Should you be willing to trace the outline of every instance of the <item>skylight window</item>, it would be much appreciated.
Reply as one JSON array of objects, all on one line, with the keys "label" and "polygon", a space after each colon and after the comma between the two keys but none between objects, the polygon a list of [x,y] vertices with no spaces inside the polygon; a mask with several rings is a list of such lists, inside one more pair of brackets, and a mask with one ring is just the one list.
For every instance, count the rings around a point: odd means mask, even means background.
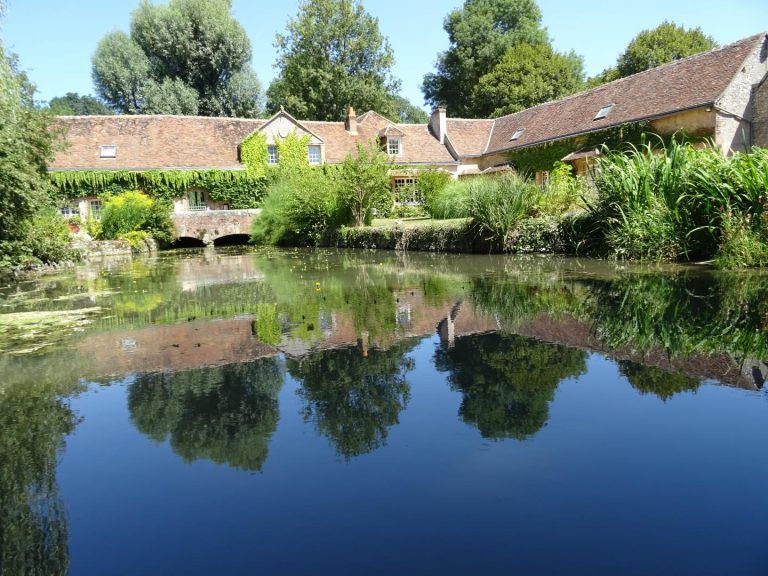
[{"label": "skylight window", "polygon": [[117,145],[101,145],[100,148],[100,158],[116,158],[117,150]]},{"label": "skylight window", "polygon": [[522,135],[524,132],[524,128],[520,128],[515,131],[510,139],[510,141],[514,141],[519,139]]},{"label": "skylight window", "polygon": [[611,111],[614,106],[615,105],[611,103],[601,108],[597,114],[594,119],[595,120],[606,118]]}]

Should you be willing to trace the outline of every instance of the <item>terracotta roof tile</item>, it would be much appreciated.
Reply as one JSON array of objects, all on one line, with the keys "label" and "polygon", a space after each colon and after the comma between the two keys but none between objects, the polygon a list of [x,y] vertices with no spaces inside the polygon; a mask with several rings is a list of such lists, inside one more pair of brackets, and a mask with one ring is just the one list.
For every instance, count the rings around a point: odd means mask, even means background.
[{"label": "terracotta roof tile", "polygon": [[[714,103],[728,86],[750,53],[766,35],[762,33],[712,51],[692,56],[564,98],[497,119],[487,152],[516,149],[534,144],[601,129],[606,127],[665,115]],[[605,119],[595,120],[598,111],[609,103],[614,105]],[[519,128],[525,128],[524,134],[517,140],[510,142],[511,135]]]},{"label": "terracotta roof tile", "polygon": [[485,150],[494,125],[494,120],[476,119],[455,119],[447,118],[447,135],[450,142],[456,152],[461,156],[474,156],[481,155]]}]

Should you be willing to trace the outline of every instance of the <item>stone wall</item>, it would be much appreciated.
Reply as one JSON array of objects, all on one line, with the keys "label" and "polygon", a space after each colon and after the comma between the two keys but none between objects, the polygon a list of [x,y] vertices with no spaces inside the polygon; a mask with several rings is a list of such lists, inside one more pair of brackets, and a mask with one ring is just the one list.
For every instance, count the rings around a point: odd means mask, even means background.
[{"label": "stone wall", "polygon": [[196,238],[207,244],[212,244],[214,240],[225,236],[236,235],[249,235],[254,218],[259,214],[261,210],[223,210],[221,211],[208,211],[175,213],[172,217],[179,237]]},{"label": "stone wall", "polygon": [[753,144],[763,148],[768,148],[768,77],[754,90],[753,103],[754,108],[753,123]]}]

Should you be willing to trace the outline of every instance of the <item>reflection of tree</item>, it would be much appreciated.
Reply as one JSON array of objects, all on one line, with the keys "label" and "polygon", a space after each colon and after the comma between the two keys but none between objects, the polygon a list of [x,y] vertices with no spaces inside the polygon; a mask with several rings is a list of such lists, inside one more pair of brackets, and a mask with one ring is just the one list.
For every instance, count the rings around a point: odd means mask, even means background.
[{"label": "reflection of tree", "polygon": [[651,393],[665,401],[678,393],[697,390],[700,385],[700,380],[678,372],[669,372],[653,366],[648,366],[629,361],[619,361],[619,372],[624,375],[632,386],[643,394]]},{"label": "reflection of tree", "polygon": [[387,350],[371,349],[365,357],[360,349],[353,347],[319,352],[301,360],[288,360],[287,367],[292,376],[303,381],[299,394],[304,401],[304,417],[308,420],[313,419],[319,430],[329,438],[339,454],[347,458],[370,452],[385,443],[389,427],[398,423],[400,412],[405,408],[410,396],[410,387],[404,375],[413,368],[413,361],[404,356],[413,346],[413,342],[402,342]]},{"label": "reflection of tree", "polygon": [[140,431],[158,441],[170,436],[173,450],[187,461],[206,459],[248,470],[259,470],[267,457],[269,440],[276,428],[279,414],[277,396],[283,381],[282,369],[276,358],[244,364],[237,364],[185,372],[141,375],[130,388],[128,403],[133,421]]},{"label": "reflection of tree", "polygon": [[496,439],[509,437],[522,440],[538,432],[547,422],[549,404],[560,381],[584,373],[586,366],[586,353],[580,350],[539,342],[518,336],[498,333],[458,338],[452,348],[439,350],[436,355],[436,365],[439,370],[448,371],[452,387],[464,394],[460,414],[465,422],[476,425],[483,437]]},{"label": "reflection of tree", "polygon": [[55,575],[66,574],[68,569],[67,528],[63,504],[59,498],[56,480],[57,453],[63,446],[63,437],[74,429],[77,420],[70,408],[53,393],[40,392],[37,385],[6,387],[0,397],[0,576],[13,576],[25,574]]}]

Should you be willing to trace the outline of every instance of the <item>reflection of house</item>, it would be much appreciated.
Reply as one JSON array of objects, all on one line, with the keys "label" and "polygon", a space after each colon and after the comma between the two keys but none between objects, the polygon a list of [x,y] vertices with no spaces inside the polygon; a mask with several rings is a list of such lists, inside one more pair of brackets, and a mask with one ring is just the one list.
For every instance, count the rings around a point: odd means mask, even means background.
[{"label": "reflection of house", "polygon": [[[50,170],[87,170],[244,169],[239,156],[240,143],[256,131],[266,134],[269,163],[280,163],[275,142],[292,132],[309,138],[307,153],[310,164],[339,163],[361,142],[377,141],[399,167],[393,174],[393,187],[400,188],[414,183],[412,170],[427,166],[438,167],[456,176],[495,171],[513,160],[511,153],[557,142],[567,144],[563,159],[582,171],[597,148],[591,136],[613,127],[647,121],[649,130],[667,134],[682,130],[692,135],[712,137],[724,151],[741,151],[752,145],[768,146],[768,97],[766,35],[761,33],[721,48],[684,59],[568,97],[493,120],[448,118],[445,109],[435,109],[428,124],[398,124],[372,111],[357,116],[351,107],[344,122],[299,121],[282,111],[268,120],[169,116],[118,116],[60,117],[57,122],[66,128],[69,147],[58,154]],[[212,208],[202,191],[196,191],[177,203],[177,210]]]}]

